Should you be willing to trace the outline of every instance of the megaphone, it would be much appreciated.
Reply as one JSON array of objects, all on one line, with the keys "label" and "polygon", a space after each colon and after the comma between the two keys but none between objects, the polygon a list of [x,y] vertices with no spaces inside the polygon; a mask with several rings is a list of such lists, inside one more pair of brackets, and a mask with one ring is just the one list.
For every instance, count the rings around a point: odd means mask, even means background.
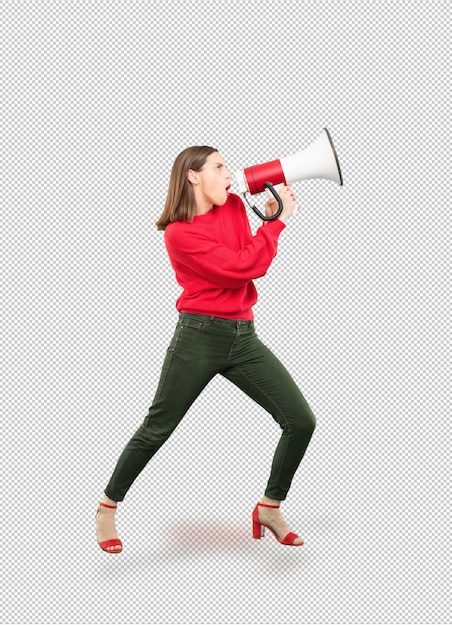
[{"label": "megaphone", "polygon": [[[266,221],[277,219],[283,210],[282,202],[274,186],[282,184],[291,184],[298,181],[317,178],[330,180],[342,186],[343,182],[340,167],[334,146],[328,130],[324,128],[322,132],[313,143],[303,150],[295,154],[280,159],[249,167],[236,172],[236,180],[240,191],[253,211],[262,219]],[[262,214],[255,206],[250,204],[246,196],[247,192],[253,195],[261,192],[266,189],[277,199],[279,207],[275,215],[268,217]]]}]

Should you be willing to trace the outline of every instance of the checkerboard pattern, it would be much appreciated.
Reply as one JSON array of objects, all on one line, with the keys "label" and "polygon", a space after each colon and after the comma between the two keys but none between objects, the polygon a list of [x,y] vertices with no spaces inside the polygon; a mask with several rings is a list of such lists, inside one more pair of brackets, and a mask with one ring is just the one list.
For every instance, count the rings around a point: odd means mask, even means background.
[{"label": "checkerboard pattern", "polygon": [[[2,623],[451,623],[450,393],[451,163],[449,29],[451,14],[449,2],[324,2],[285,0],[69,2],[4,2],[0,6],[2,98],[1,111],[2,435]],[[176,155],[188,145],[207,144],[218,148],[232,171],[294,153],[308,146],[326,126],[332,135],[345,180],[342,188],[329,181],[311,180],[293,184],[302,208],[282,233],[278,255],[266,276],[256,282],[260,297],[255,309],[257,333],[287,366],[317,415],[317,429],[282,512],[307,545],[297,550],[278,545],[270,535],[259,541],[251,539],[251,511],[264,490],[279,432],[273,420],[225,380],[216,378],[195,403],[177,430],[139,477],[118,512],[117,521],[125,552],[115,557],[100,552],[95,540],[93,515],[120,451],[148,411],[177,317],[174,304],[179,291],[155,222],[162,211],[171,165]],[[250,211],[253,231],[260,220]]]}]

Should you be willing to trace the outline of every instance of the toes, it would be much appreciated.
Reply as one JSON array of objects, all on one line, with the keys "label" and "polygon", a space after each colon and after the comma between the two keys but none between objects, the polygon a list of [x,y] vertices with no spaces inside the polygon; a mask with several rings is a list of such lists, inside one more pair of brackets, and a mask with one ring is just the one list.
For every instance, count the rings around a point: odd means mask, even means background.
[{"label": "toes", "polygon": [[102,548],[105,552],[110,553],[118,553],[122,551],[122,547],[119,545],[114,545],[112,546],[107,546]]}]

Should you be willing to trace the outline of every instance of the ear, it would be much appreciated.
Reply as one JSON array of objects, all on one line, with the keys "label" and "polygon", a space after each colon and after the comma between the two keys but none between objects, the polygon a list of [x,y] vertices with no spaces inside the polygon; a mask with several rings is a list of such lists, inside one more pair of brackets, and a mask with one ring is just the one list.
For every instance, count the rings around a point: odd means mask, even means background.
[{"label": "ear", "polygon": [[190,183],[194,184],[198,184],[199,181],[197,172],[191,169],[187,171],[186,176]]}]

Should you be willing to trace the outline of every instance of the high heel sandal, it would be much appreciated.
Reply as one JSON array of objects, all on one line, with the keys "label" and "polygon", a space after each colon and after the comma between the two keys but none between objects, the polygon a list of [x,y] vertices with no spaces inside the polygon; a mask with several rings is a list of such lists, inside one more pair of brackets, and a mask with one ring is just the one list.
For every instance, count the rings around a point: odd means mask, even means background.
[{"label": "high heel sandal", "polygon": [[258,503],[253,511],[252,516],[253,539],[259,539],[264,536],[265,528],[268,528],[273,534],[278,542],[284,545],[301,546],[304,542],[300,544],[294,544],[294,541],[300,537],[295,532],[290,532],[282,539],[278,536],[274,529],[270,527],[270,526],[259,521],[258,507],[260,506],[268,508],[280,509],[279,505],[273,505]]},{"label": "high heel sandal", "polygon": [[[118,537],[114,539],[107,540],[98,542],[98,544],[102,550],[108,553],[115,554],[122,552],[123,546],[121,541]],[[116,509],[117,507],[100,502],[99,505],[110,509]],[[108,548],[117,548],[113,550],[109,550]],[[97,515],[100,509],[97,510],[96,517]]]}]

